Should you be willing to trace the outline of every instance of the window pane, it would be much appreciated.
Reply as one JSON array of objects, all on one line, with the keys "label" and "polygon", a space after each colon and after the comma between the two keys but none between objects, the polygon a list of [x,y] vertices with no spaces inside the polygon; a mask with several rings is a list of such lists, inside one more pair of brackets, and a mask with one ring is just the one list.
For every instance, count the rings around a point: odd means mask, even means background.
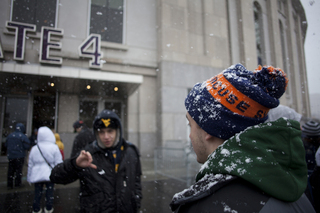
[{"label": "window pane", "polygon": [[44,26],[55,27],[56,6],[56,0],[47,0],[45,1],[41,0],[37,0],[36,15],[36,22],[37,28],[40,32],[41,27]]},{"label": "window pane", "polygon": [[[116,42],[118,43],[122,43],[122,39],[123,19],[123,9],[122,7],[123,3],[122,1],[110,0],[110,3],[108,13],[108,26],[109,30],[107,30],[108,34],[107,37],[108,41]],[[121,6],[119,5],[120,3],[121,1]]]},{"label": "window pane", "polygon": [[258,57],[257,61],[259,65],[263,64],[263,60],[262,45],[262,29],[261,10],[259,5],[255,2],[254,5],[253,10],[254,8],[254,15],[255,29],[256,43],[257,57]]},{"label": "window pane", "polygon": [[111,42],[122,43],[123,19],[123,0],[92,0],[91,7],[90,31],[90,33],[96,33],[101,35],[102,41],[107,41]]},{"label": "window pane", "polygon": [[14,0],[13,3],[12,21],[20,22],[24,23],[33,24],[35,23],[35,16],[36,0],[31,0],[27,1],[21,0]]},{"label": "window pane", "polygon": [[37,26],[37,31],[40,32],[42,26],[55,27],[56,6],[57,0],[44,0],[46,1],[40,0],[14,0],[13,3],[12,21],[21,22],[23,23],[34,24]]},{"label": "window pane", "polygon": [[17,123],[21,123],[25,125],[26,129],[28,110],[28,98],[17,98],[13,97],[15,98],[8,98],[6,99],[5,108],[4,120],[2,132],[1,151],[1,156],[6,156],[7,154],[7,150],[4,144],[8,135],[15,130],[15,126]]},{"label": "window pane", "polygon": [[105,109],[110,110],[114,112],[118,115],[120,119],[122,119],[121,116],[121,102],[105,102]]},{"label": "window pane", "polygon": [[106,6],[97,5],[91,4],[91,11],[90,30],[90,34],[92,33],[99,34],[101,35],[101,39],[104,41],[106,41],[105,36],[107,28],[107,10]]},{"label": "window pane", "polygon": [[56,97],[54,94],[49,96],[45,95],[35,94],[33,103],[33,125],[32,129],[41,127],[42,126],[46,126],[50,128],[50,129],[54,129],[55,117],[55,108],[56,102],[55,104]]},{"label": "window pane", "polygon": [[97,115],[97,111],[98,103],[97,101],[80,101],[80,120],[84,121],[85,125],[89,128],[92,128],[93,124],[93,121],[96,115]]}]

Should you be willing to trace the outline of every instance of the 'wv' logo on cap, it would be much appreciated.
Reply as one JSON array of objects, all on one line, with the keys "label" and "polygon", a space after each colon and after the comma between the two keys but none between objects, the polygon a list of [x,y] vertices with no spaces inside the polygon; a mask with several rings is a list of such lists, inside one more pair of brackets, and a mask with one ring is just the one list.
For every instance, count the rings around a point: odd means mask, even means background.
[{"label": "'wv' logo on cap", "polygon": [[103,170],[99,171],[98,173],[101,175],[105,174],[105,171]]},{"label": "'wv' logo on cap", "polygon": [[110,119],[101,119],[105,126],[106,127],[108,127],[110,125],[111,121]]}]

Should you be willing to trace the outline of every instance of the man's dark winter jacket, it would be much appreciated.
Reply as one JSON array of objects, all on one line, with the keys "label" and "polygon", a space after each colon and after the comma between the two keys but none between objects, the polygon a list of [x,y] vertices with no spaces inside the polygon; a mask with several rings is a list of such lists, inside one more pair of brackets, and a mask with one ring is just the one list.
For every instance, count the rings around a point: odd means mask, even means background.
[{"label": "man's dark winter jacket", "polygon": [[92,163],[96,165],[98,169],[88,168],[81,168],[77,167],[75,162],[76,158],[71,158],[66,160],[62,163],[57,165],[52,171],[50,178],[52,182],[60,184],[67,184],[73,182],[78,179],[80,179],[81,190],[80,201],[80,205],[83,212],[136,212],[139,207],[140,209],[140,199],[142,198],[141,189],[141,179],[140,181],[141,171],[140,162],[137,150],[134,145],[123,141],[124,149],[122,153],[122,159],[119,168],[118,173],[115,173],[114,165],[109,158],[97,145],[96,141],[86,146],[85,150],[90,152],[93,159]]},{"label": "man's dark winter jacket", "polygon": [[26,149],[27,151],[30,147],[30,142],[27,136],[24,134],[25,130],[25,126],[21,123],[18,123],[17,122],[15,131],[13,133],[9,134],[6,140],[7,154],[7,156],[9,160],[13,159],[24,158],[26,154]]},{"label": "man's dark winter jacket", "polygon": [[71,158],[77,156],[80,152],[82,150],[86,147],[87,144],[92,143],[95,139],[94,135],[93,134],[87,126],[83,125],[81,130],[77,136],[75,137],[71,154],[70,156]]},{"label": "man's dark winter jacket", "polygon": [[[80,204],[82,212],[108,212],[131,213],[137,212],[140,207],[142,197],[141,186],[141,167],[139,155],[137,148],[132,144],[122,139],[122,130],[119,117],[113,112],[108,110],[104,110],[96,117],[93,126],[102,118],[109,118],[116,119],[118,122],[120,139],[114,147],[105,149],[99,148],[97,140],[87,145],[85,150],[91,153],[93,159],[92,163],[96,165],[98,169],[94,169],[90,167],[84,168],[80,168],[76,166],[76,157],[65,160],[63,163],[59,164],[52,170],[50,178],[52,182],[60,184],[67,184],[79,179],[80,181]],[[115,153],[120,154],[121,158],[117,158],[118,172],[115,171],[115,166],[114,157],[109,155]]]},{"label": "man's dark winter jacket", "polygon": [[213,152],[201,168],[196,178],[196,183],[189,188],[179,193],[175,194],[170,205],[173,212],[194,212],[198,213],[203,212],[315,212],[312,206],[304,194],[307,184],[307,169],[304,156],[304,148],[301,139],[301,134],[299,122],[282,118],[274,122],[266,123],[250,127],[226,141]]}]

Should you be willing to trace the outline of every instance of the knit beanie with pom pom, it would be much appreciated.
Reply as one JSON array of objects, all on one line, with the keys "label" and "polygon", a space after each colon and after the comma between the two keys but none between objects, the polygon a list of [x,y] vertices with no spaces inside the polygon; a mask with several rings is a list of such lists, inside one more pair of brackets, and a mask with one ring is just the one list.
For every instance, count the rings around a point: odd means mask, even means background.
[{"label": "knit beanie with pom pom", "polygon": [[202,83],[197,83],[190,92],[185,100],[185,106],[188,112],[198,125],[210,135],[223,139],[227,139],[247,128],[247,127],[262,123],[267,120],[269,109],[279,106],[279,99],[285,91],[288,81],[286,75],[281,69],[270,66],[264,67],[259,66],[254,72],[247,70],[242,64],[236,64],[223,71],[223,72]]},{"label": "knit beanie with pom pom", "polygon": [[310,121],[306,122],[308,123],[303,124],[301,130],[302,128],[302,134],[303,136],[314,137],[320,137],[320,125],[319,123],[312,120]]}]

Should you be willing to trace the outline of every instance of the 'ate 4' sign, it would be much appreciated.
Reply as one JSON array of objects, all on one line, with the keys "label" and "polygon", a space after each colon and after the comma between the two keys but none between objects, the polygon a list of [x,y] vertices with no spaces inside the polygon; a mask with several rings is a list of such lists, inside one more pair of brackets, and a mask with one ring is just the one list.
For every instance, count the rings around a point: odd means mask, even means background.
[{"label": "'ate 4' sign", "polygon": [[[42,27],[41,32],[39,58],[40,63],[55,64],[62,64],[63,59],[60,57],[50,57],[50,49],[54,49],[61,50],[62,44],[52,39],[51,36],[63,36],[63,29],[59,29],[47,27]],[[92,58],[89,62],[89,66],[93,68],[101,68],[102,66],[101,59],[103,55],[100,48],[101,40],[101,36],[98,34],[90,34],[85,40],[78,48],[79,56],[81,57]],[[14,60],[24,61],[24,58],[26,34],[28,32],[36,32],[36,25],[34,25],[23,23],[8,21],[6,21],[6,28],[15,30],[14,56],[13,55]],[[1,44],[0,42],[0,58],[4,57]]]}]

